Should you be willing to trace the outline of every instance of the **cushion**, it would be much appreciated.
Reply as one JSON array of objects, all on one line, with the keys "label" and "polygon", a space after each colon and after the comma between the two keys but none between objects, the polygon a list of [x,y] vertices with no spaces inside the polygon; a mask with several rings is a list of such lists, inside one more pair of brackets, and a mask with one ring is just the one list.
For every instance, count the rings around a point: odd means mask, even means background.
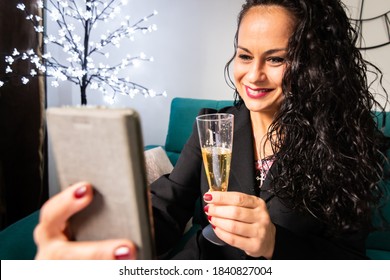
[{"label": "cushion", "polygon": [[160,147],[164,150],[170,161],[174,167],[180,155],[180,152],[178,152],[166,151],[164,146],[154,145],[148,145],[144,147],[145,151],[158,147]]},{"label": "cushion", "polygon": [[146,172],[148,185],[149,184],[153,182],[161,176],[165,174],[167,174],[171,172],[173,168],[173,166],[170,161],[162,147],[157,147],[144,151],[145,158]]}]

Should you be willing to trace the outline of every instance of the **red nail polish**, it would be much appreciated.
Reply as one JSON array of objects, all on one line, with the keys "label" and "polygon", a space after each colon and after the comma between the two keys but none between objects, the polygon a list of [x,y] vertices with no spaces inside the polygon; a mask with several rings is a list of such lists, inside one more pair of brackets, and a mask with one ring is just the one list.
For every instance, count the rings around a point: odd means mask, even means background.
[{"label": "red nail polish", "polygon": [[205,201],[211,201],[212,199],[212,195],[208,193],[206,193],[206,195],[205,193],[203,197]]},{"label": "red nail polish", "polygon": [[74,197],[78,199],[79,199],[85,196],[85,195],[87,191],[87,190],[86,186],[81,186],[83,187],[80,187],[77,189],[76,190],[74,193]]},{"label": "red nail polish", "polygon": [[211,223],[212,216],[206,216],[208,217],[208,221],[210,221]]},{"label": "red nail polish", "polygon": [[204,208],[204,212],[206,212],[207,214],[209,207],[209,205],[206,205]]},{"label": "red nail polish", "polygon": [[212,224],[212,228],[215,229],[217,227],[213,225]]},{"label": "red nail polish", "polygon": [[128,260],[132,259],[132,255],[130,250],[127,246],[123,246],[118,248],[114,251],[114,255],[116,260]]}]

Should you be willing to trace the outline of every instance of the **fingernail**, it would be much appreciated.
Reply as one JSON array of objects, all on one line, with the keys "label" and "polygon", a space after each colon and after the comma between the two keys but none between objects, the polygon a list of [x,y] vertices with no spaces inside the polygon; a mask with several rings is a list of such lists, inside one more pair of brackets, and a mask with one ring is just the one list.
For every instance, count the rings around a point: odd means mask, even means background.
[{"label": "fingernail", "polygon": [[213,225],[212,224],[212,228],[215,229],[217,227]]},{"label": "fingernail", "polygon": [[118,260],[128,260],[132,259],[132,254],[129,247],[125,246],[124,246],[117,248],[114,252],[115,259]]},{"label": "fingernail", "polygon": [[85,195],[87,191],[87,187],[85,186],[81,186],[83,187],[80,187],[77,189],[76,190],[74,193],[75,198],[79,199],[85,196]]},{"label": "fingernail", "polygon": [[212,216],[206,216],[208,217],[208,221],[212,222],[211,221]]},{"label": "fingernail", "polygon": [[212,199],[212,195],[208,193],[206,193],[205,195],[204,193],[203,199],[208,202],[209,201],[213,200]]},{"label": "fingernail", "polygon": [[207,214],[209,207],[209,205],[206,205],[204,208],[204,212],[206,212]]}]

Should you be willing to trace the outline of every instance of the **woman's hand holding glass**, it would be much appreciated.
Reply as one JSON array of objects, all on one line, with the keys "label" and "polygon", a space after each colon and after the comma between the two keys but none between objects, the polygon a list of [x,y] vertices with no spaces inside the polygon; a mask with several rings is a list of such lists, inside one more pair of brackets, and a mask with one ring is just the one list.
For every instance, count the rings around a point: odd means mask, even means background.
[{"label": "woman's hand holding glass", "polygon": [[38,248],[36,258],[39,259],[136,259],[136,250],[135,246],[131,241],[123,239],[82,242],[77,242],[71,241],[68,235],[67,230],[68,219],[77,212],[83,209],[92,201],[93,195],[93,191],[91,185],[85,182],[80,182],[70,187],[53,197],[45,203],[41,210],[39,223],[34,232],[34,239]]},{"label": "woman's hand holding glass", "polygon": [[208,203],[204,210],[207,214],[217,236],[226,243],[242,250],[248,255],[254,257],[264,257],[268,259],[272,258],[275,242],[275,237],[276,229],[270,218],[265,201],[258,197],[238,192],[208,192],[203,196],[204,201]]}]

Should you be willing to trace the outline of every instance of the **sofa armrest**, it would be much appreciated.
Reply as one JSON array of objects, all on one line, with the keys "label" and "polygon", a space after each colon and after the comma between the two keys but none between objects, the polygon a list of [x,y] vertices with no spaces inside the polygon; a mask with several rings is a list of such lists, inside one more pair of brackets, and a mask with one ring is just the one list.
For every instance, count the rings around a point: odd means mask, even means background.
[{"label": "sofa armrest", "polygon": [[33,233],[34,229],[38,223],[39,217],[39,211],[37,211],[11,225],[5,229],[0,232],[0,260],[29,260],[34,259],[37,249],[33,239]]}]

